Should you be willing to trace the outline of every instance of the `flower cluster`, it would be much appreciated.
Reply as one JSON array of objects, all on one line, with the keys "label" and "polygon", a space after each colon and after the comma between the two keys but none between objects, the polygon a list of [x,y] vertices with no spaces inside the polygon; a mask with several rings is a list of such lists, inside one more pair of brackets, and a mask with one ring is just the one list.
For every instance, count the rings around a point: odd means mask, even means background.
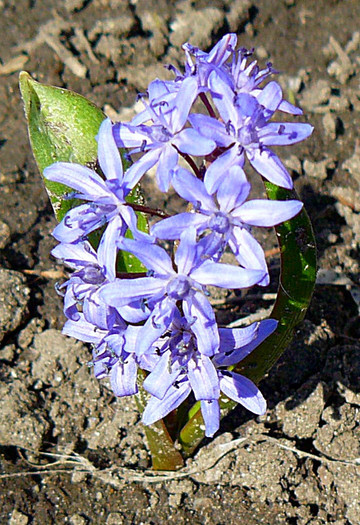
[{"label": "flower cluster", "polygon": [[[63,332],[93,345],[93,362],[96,378],[109,377],[115,396],[128,396],[137,393],[137,376],[139,368],[147,372],[143,386],[151,396],[142,417],[145,424],[151,424],[175,409],[191,394],[200,402],[207,436],[212,436],[218,430],[220,417],[219,400],[221,392],[256,414],[263,414],[267,405],[260,391],[250,380],[234,371],[234,367],[276,329],[277,322],[270,319],[239,329],[219,328],[209,298],[208,286],[237,289],[269,284],[269,275],[262,247],[252,235],[252,227],[271,227],[295,216],[303,206],[298,200],[274,201],[249,198],[251,185],[244,171],[247,161],[265,179],[284,188],[292,188],[292,179],[270,146],[288,145],[303,140],[311,134],[313,128],[307,123],[275,122],[272,117],[277,110],[294,115],[300,115],[302,111],[284,100],[279,83],[272,81],[260,86],[274,71],[269,63],[262,71],[255,62],[247,63],[251,53],[243,49],[236,51],[236,36],[228,33],[208,54],[185,43],[186,64],[183,73],[170,65],[175,74],[174,81],[155,80],[149,85],[147,95],[143,96],[144,110],[130,122],[112,124],[108,118],[102,123],[98,135],[98,167],[96,171],[81,165],[57,162],[43,172],[47,179],[65,184],[75,190],[70,194],[84,202],[69,211],[52,233],[60,243],[51,253],[74,270],[69,279],[59,287],[63,292],[67,319]],[[164,193],[172,186],[179,196],[188,203],[188,211],[170,216],[131,202],[129,195],[149,169],[155,167],[157,187]],[[119,252],[129,252],[147,268],[142,274],[117,272]],[[150,223],[149,232],[141,231],[138,226],[138,210],[162,216],[162,220]],[[119,148],[126,149],[136,160],[124,171]],[[222,256],[229,247],[239,264],[233,265],[222,262]],[[89,235],[96,230],[102,232],[97,251],[89,241]],[[200,101],[208,114],[196,113]],[[172,253],[164,249],[164,245],[173,247]]]}]

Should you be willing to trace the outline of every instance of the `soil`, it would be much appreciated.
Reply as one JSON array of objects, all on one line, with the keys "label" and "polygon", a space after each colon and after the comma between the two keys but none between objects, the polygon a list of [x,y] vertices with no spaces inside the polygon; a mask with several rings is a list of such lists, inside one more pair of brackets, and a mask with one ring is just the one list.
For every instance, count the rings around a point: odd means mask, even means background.
[{"label": "soil", "polygon": [[[1,0],[0,82],[0,250],[0,306],[1,348],[0,447],[1,457],[0,522],[15,525],[37,524],[160,524],[169,520],[176,524],[269,524],[318,525],[322,524],[353,525],[360,524],[360,409],[359,279],[360,209],[360,89],[359,30],[360,4],[357,0],[222,0],[192,2],[188,0],[67,0],[55,3],[50,0]],[[89,348],[60,334],[63,318],[61,300],[54,291],[55,282],[64,278],[63,268],[48,255],[55,243],[50,234],[56,223],[30,150],[18,87],[18,71],[27,69],[37,80],[78,91],[100,106],[114,120],[133,114],[136,93],[143,92],[152,79],[169,75],[163,64],[182,65],[181,43],[188,41],[207,50],[227,31],[237,32],[240,46],[254,49],[261,65],[272,60],[285,93],[303,107],[306,119],[316,127],[313,136],[303,143],[280,152],[311,217],[317,238],[320,272],[312,304],[290,347],[260,386],[270,406],[265,416],[257,419],[239,409],[226,418],[214,440],[206,441],[181,472],[156,475],[149,471],[150,460],[139,416],[132,401],[115,399],[107,385],[94,379],[88,366]],[[246,297],[217,306],[222,324],[257,311],[260,303]],[[278,259],[269,256],[269,267],[276,273]]]}]

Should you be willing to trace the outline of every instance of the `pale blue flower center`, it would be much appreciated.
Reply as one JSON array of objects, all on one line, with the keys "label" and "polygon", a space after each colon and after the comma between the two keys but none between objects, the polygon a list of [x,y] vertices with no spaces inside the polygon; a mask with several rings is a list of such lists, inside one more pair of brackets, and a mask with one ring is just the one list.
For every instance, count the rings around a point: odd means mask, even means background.
[{"label": "pale blue flower center", "polygon": [[155,125],[151,127],[151,138],[152,138],[154,142],[167,142],[172,138],[172,134],[170,133],[166,127],[159,125]]},{"label": "pale blue flower center", "polygon": [[104,282],[105,278],[103,274],[102,269],[98,266],[90,264],[89,265],[82,269],[79,273],[79,275],[84,282],[88,284],[100,284]]},{"label": "pale blue flower center", "polygon": [[191,288],[191,280],[186,276],[182,275],[175,277],[167,283],[166,291],[168,296],[176,300],[181,300],[185,298],[188,294]]},{"label": "pale blue flower center", "polygon": [[215,212],[210,218],[209,224],[209,228],[214,231],[221,234],[227,233],[231,225],[230,221],[227,215],[221,212]]}]

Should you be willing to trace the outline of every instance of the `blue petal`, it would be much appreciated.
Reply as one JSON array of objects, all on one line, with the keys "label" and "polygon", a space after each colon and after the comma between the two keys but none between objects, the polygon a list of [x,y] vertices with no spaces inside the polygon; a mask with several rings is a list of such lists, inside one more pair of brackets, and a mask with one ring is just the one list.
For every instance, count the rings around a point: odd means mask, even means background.
[{"label": "blue petal", "polygon": [[258,149],[252,152],[251,156],[247,155],[251,164],[264,178],[277,185],[284,188],[289,189],[293,189],[293,183],[289,174],[277,156],[271,151],[266,148]]},{"label": "blue petal", "polygon": [[264,252],[261,246],[247,230],[243,228],[238,228],[234,227],[229,241],[229,245],[241,266],[247,269],[260,270],[263,272],[263,278],[259,280],[257,284],[263,286],[267,286],[270,280]]},{"label": "blue petal", "polygon": [[123,170],[122,163],[119,151],[116,145],[113,136],[111,119],[105,119],[100,127],[98,137],[98,157],[100,166],[107,179],[116,179],[122,182]]},{"label": "blue petal", "polygon": [[218,399],[220,394],[219,379],[215,368],[210,358],[204,355],[195,360],[195,359],[190,360],[188,364],[188,376],[192,389],[197,400],[211,400]]},{"label": "blue petal", "polygon": [[252,412],[259,415],[263,415],[266,411],[266,402],[260,391],[254,383],[247,378],[237,373],[225,371],[227,373],[221,374],[220,381],[220,387],[222,392],[230,398],[239,403]]},{"label": "blue petal", "polygon": [[239,148],[235,145],[226,151],[210,164],[205,174],[204,181],[205,187],[209,194],[212,194],[217,191],[218,187],[227,175],[228,170],[233,166],[238,166],[242,168],[244,164],[244,155],[239,153]]},{"label": "blue petal", "polygon": [[201,155],[207,155],[211,153],[216,147],[216,142],[209,138],[205,137],[196,130],[192,128],[186,128],[176,135],[172,141],[172,142],[181,152],[196,156]]},{"label": "blue petal", "polygon": [[260,130],[258,134],[260,143],[269,146],[274,146],[291,145],[306,139],[312,134],[314,128],[310,124],[304,123],[292,123],[270,122]]},{"label": "blue petal", "polygon": [[280,86],[276,81],[271,81],[263,88],[257,96],[258,102],[268,110],[267,117],[269,119],[272,115],[278,108],[282,100],[282,91]]},{"label": "blue petal", "polygon": [[173,177],[173,186],[176,192],[184,199],[196,205],[200,202],[202,210],[217,211],[217,207],[213,198],[207,191],[203,182],[193,175],[187,170],[179,167],[176,171]]},{"label": "blue petal", "polygon": [[172,266],[172,262],[169,256],[165,250],[159,246],[145,242],[136,241],[128,239],[122,239],[119,243],[120,249],[128,251],[138,257],[143,264],[149,269],[153,270],[156,275],[169,276],[174,275],[175,273]]},{"label": "blue petal", "polygon": [[278,321],[271,319],[267,319],[258,323],[254,323],[248,327],[236,329],[219,329],[220,337],[220,352],[214,357],[213,361],[215,366],[230,366],[238,363],[248,355],[270,335],[274,332],[278,325]]},{"label": "blue petal", "polygon": [[159,279],[150,277],[143,277],[145,278],[129,279],[117,279],[112,283],[103,286],[101,290],[100,294],[104,301],[108,304],[115,307],[130,304],[138,298],[146,297],[150,297],[154,294],[164,289],[165,284],[163,279]]},{"label": "blue petal", "polygon": [[203,264],[191,272],[190,276],[202,284],[234,289],[251,287],[261,281],[264,276],[264,271],[256,269],[252,270],[238,267],[229,264],[215,263],[211,261],[205,261]]},{"label": "blue petal", "polygon": [[44,169],[43,175],[47,180],[58,182],[74,189],[86,196],[88,195],[107,196],[109,193],[101,177],[97,173],[86,167],[75,163],[57,162]]},{"label": "blue petal", "polygon": [[184,314],[189,324],[191,324],[191,329],[195,336],[197,341],[197,346],[200,353],[206,356],[213,356],[217,351],[219,347],[219,334],[214,312],[207,298],[202,293],[197,292],[191,300],[183,301],[183,306]]},{"label": "blue petal", "polygon": [[175,256],[175,261],[177,265],[178,269],[178,273],[184,275],[188,275],[191,270],[197,263],[196,234],[196,230],[194,227],[190,227],[182,233],[180,243],[176,251]]},{"label": "blue petal", "polygon": [[169,389],[181,372],[180,367],[175,368],[171,366],[171,361],[172,357],[169,351],[163,354],[152,372],[148,375],[143,383],[143,387],[152,395],[159,399],[163,399],[168,389]]},{"label": "blue petal", "polygon": [[220,424],[220,409],[218,400],[212,400],[210,401],[201,401],[201,412],[204,420],[205,426],[205,433],[206,437],[212,437],[216,433],[219,428]]},{"label": "blue petal", "polygon": [[198,85],[197,81],[195,77],[188,77],[183,80],[179,91],[174,102],[174,110],[171,114],[170,123],[170,129],[173,134],[181,130],[184,126],[188,118],[191,107],[197,95],[197,91]]},{"label": "blue petal", "polygon": [[142,421],[145,425],[149,425],[163,418],[168,414],[175,409],[187,398],[191,391],[191,388],[186,380],[176,387],[174,386],[169,388],[164,398],[160,400],[155,397],[151,398],[146,407],[143,414]]},{"label": "blue petal", "polygon": [[63,334],[73,337],[79,340],[87,343],[100,344],[107,332],[99,330],[96,326],[86,321],[83,314],[79,313],[79,319],[76,321],[70,320],[66,321],[62,330]]},{"label": "blue petal", "polygon": [[251,188],[251,184],[247,181],[246,176],[243,170],[240,166],[232,166],[219,184],[217,194],[217,199],[219,203],[221,211],[226,213],[230,212],[243,203],[249,195]]},{"label": "blue petal", "polygon": [[272,201],[264,199],[255,199],[246,202],[235,211],[233,215],[244,223],[254,226],[271,227],[290,219],[299,213],[303,206],[302,202],[296,200],[280,201]]},{"label": "blue petal", "polygon": [[111,386],[116,397],[121,397],[136,394],[138,390],[136,385],[137,373],[137,366],[133,357],[129,356],[124,363],[117,362],[112,368],[110,374],[110,378]]},{"label": "blue petal", "polygon": [[162,239],[166,239],[171,240],[180,239],[182,232],[186,230],[190,227],[194,227],[196,228],[207,222],[208,218],[204,215],[192,213],[187,213],[185,212],[166,219],[160,221],[154,225],[151,229],[151,234],[155,237]]}]

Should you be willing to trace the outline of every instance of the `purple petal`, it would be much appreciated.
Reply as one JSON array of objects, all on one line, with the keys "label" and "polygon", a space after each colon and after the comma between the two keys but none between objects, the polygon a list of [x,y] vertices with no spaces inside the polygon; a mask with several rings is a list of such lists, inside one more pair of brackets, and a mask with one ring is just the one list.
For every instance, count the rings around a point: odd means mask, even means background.
[{"label": "purple petal", "polygon": [[120,154],[113,137],[111,119],[105,119],[100,127],[98,137],[98,156],[100,167],[108,180],[115,179],[121,182],[123,174],[123,169]]},{"label": "purple petal", "polygon": [[140,147],[144,142],[149,142],[149,135],[145,132],[143,127],[132,126],[127,124],[119,123],[114,124],[112,129],[115,142],[118,148],[133,148]]},{"label": "purple petal", "polygon": [[203,354],[199,359],[195,360],[193,359],[188,362],[188,376],[192,389],[197,400],[211,400],[218,399],[220,395],[219,380],[216,370],[210,358]]},{"label": "purple petal", "polygon": [[105,285],[101,290],[101,296],[106,303],[115,307],[130,304],[138,298],[149,297],[163,289],[166,283],[164,285],[164,280],[150,277],[143,277],[145,278],[129,279],[117,279],[112,283]]},{"label": "purple petal", "polygon": [[174,147],[170,145],[165,145],[162,149],[159,158],[158,168],[157,169],[156,176],[159,189],[163,192],[167,192],[171,181],[172,174],[177,164],[178,158],[179,157],[178,153]]},{"label": "purple petal", "polygon": [[201,155],[207,155],[211,153],[216,147],[216,142],[210,138],[204,137],[204,135],[199,133],[196,129],[190,128],[186,128],[176,135],[172,141],[171,140],[172,144],[176,146],[181,152],[196,156]]},{"label": "purple petal", "polygon": [[219,334],[214,312],[208,300],[202,293],[198,292],[194,296],[191,301],[183,301],[183,306],[184,314],[187,320],[191,325],[191,329],[195,335],[199,352],[203,355],[208,356],[213,356],[217,351],[219,347]]},{"label": "purple petal", "polygon": [[229,245],[241,266],[248,269],[255,269],[263,272],[263,278],[259,280],[257,284],[263,286],[267,286],[270,281],[264,252],[261,246],[247,230],[243,228],[234,228],[230,239],[229,240]]},{"label": "purple petal", "polygon": [[115,396],[120,397],[136,394],[138,390],[136,385],[137,373],[137,366],[133,357],[129,356],[123,363],[117,362],[112,368],[110,374],[110,380],[111,386]]},{"label": "purple petal", "polygon": [[165,417],[169,413],[176,408],[187,398],[191,391],[191,388],[187,382],[182,382],[176,387],[170,387],[167,392],[164,398],[160,400],[155,397],[151,398],[146,407],[143,414],[142,421],[145,425],[149,425]]},{"label": "purple petal", "polygon": [[278,146],[294,144],[303,140],[310,136],[314,128],[310,124],[304,123],[290,123],[270,122],[260,130],[258,134],[260,143],[269,146]]},{"label": "purple petal", "polygon": [[107,196],[109,192],[100,176],[89,168],[74,163],[58,162],[44,169],[43,175],[47,180],[58,182],[74,189],[86,196]]},{"label": "purple petal", "polygon": [[246,269],[234,266],[229,264],[217,263],[210,261],[205,261],[203,264],[191,272],[191,277],[204,285],[212,285],[224,288],[236,289],[239,288],[248,288],[258,283],[264,276],[264,271],[260,269]]},{"label": "purple petal", "polygon": [[174,275],[175,273],[173,269],[171,259],[165,250],[159,246],[152,244],[148,242],[136,241],[129,239],[123,239],[118,243],[119,248],[122,250],[128,251],[138,257],[143,264],[149,269],[154,271],[157,275],[161,275],[165,276]]},{"label": "purple petal", "polygon": [[209,194],[212,194],[217,191],[218,187],[227,175],[227,173],[232,166],[238,166],[242,168],[244,164],[244,155],[239,153],[239,148],[235,145],[224,153],[213,162],[209,166],[205,174],[204,181],[205,187]]},{"label": "purple petal", "polygon": [[200,114],[192,114],[189,116],[189,120],[192,126],[201,134],[209,139],[213,140],[220,146],[226,147],[232,143],[235,139],[227,133],[225,125],[217,120],[209,116]]},{"label": "purple petal", "polygon": [[178,367],[175,371],[171,365],[171,359],[172,357],[170,352],[165,352],[161,357],[159,361],[151,373],[148,375],[143,383],[143,387],[152,395],[161,400],[165,395],[167,391],[174,382],[179,375],[182,370]]},{"label": "purple petal", "polygon": [[252,412],[259,415],[263,415],[266,411],[266,402],[260,391],[254,383],[247,378],[237,373],[225,371],[221,374],[220,381],[220,387],[222,392],[230,398],[239,403]]},{"label": "purple petal", "polygon": [[201,412],[204,420],[205,426],[205,435],[208,437],[212,437],[216,433],[219,428],[220,424],[220,409],[218,400],[201,400]]},{"label": "purple petal", "polygon": [[265,199],[255,199],[246,202],[235,211],[233,215],[241,220],[243,223],[255,226],[267,227],[271,227],[290,219],[299,213],[303,206],[302,202],[296,200],[280,201],[272,201]]},{"label": "purple petal", "polygon": [[228,84],[218,75],[216,71],[213,71],[209,77],[209,86],[212,92],[213,99],[216,106],[223,121],[226,123],[230,121],[233,123],[237,122],[238,117],[237,114],[236,107],[234,103],[235,94]]},{"label": "purple petal", "polygon": [[123,230],[123,222],[120,216],[115,216],[109,223],[101,238],[98,249],[98,260],[101,267],[103,268],[106,278],[110,281],[114,280],[116,275],[115,271],[115,267],[117,252],[116,242]]},{"label": "purple petal", "polygon": [[223,64],[234,50],[237,42],[237,35],[234,33],[230,33],[223,36],[219,42],[212,48],[207,57],[207,62],[219,66]]},{"label": "purple petal", "polygon": [[174,102],[174,106],[175,108],[171,114],[170,123],[170,129],[172,132],[174,134],[179,131],[183,128],[188,118],[189,112],[194,101],[197,95],[198,83],[196,77],[188,77],[183,80],[179,91]]},{"label": "purple petal", "polygon": [[261,149],[258,149],[252,152],[251,156],[247,155],[251,164],[264,178],[277,185],[284,188],[289,189],[293,189],[293,183],[291,177],[277,156],[271,151],[265,148]]},{"label": "purple petal", "polygon": [[83,314],[79,313],[79,319],[76,321],[70,320],[66,321],[62,330],[63,334],[73,337],[81,341],[98,345],[106,334],[106,331],[102,331],[92,324],[86,321]]},{"label": "purple petal", "polygon": [[182,233],[181,237],[181,241],[176,251],[175,256],[175,261],[177,265],[179,274],[188,275],[192,268],[197,263],[196,236],[196,230],[194,227],[190,227]]},{"label": "purple petal", "polygon": [[219,329],[220,339],[220,352],[214,357],[213,362],[215,366],[230,366],[238,363],[248,355],[270,335],[274,332],[278,325],[278,321],[271,319],[267,319],[258,323],[254,323],[248,327],[235,329]]},{"label": "purple petal", "polygon": [[245,201],[249,194],[251,189],[251,185],[247,180],[245,173],[240,166],[232,166],[222,180],[218,187],[217,196],[221,211],[226,213],[230,212],[235,208],[241,205]]},{"label": "purple petal", "polygon": [[204,215],[193,213],[182,213],[172,217],[162,220],[155,224],[151,229],[151,234],[155,237],[162,239],[166,239],[171,240],[180,239],[182,232],[186,230],[190,227],[195,227],[196,229],[203,224],[207,222],[208,218]]},{"label": "purple petal", "polygon": [[61,243],[56,246],[51,252],[54,257],[63,261],[69,266],[74,268],[78,266],[82,266],[87,263],[97,264],[98,261],[96,253],[90,243],[86,241],[87,242],[80,242],[76,244],[68,243]]},{"label": "purple petal", "polygon": [[266,108],[269,112],[267,116],[269,119],[272,115],[278,108],[282,100],[282,91],[280,86],[276,81],[271,81],[264,87],[256,97],[259,103]]},{"label": "purple petal", "polygon": [[202,210],[217,211],[217,207],[212,196],[207,191],[203,182],[193,175],[187,170],[179,167],[174,174],[172,183],[175,190],[182,198],[196,205],[200,202]]},{"label": "purple petal", "polygon": [[139,159],[125,172],[123,180],[123,185],[129,188],[133,188],[139,181],[144,174],[146,172],[156,164],[159,159],[161,152],[161,148],[155,147],[157,148],[152,149],[146,153]]},{"label": "purple petal", "polygon": [[282,100],[282,101],[278,107],[279,112],[280,111],[294,115],[302,115],[303,113],[303,111],[299,108],[297,107],[285,100]]}]

